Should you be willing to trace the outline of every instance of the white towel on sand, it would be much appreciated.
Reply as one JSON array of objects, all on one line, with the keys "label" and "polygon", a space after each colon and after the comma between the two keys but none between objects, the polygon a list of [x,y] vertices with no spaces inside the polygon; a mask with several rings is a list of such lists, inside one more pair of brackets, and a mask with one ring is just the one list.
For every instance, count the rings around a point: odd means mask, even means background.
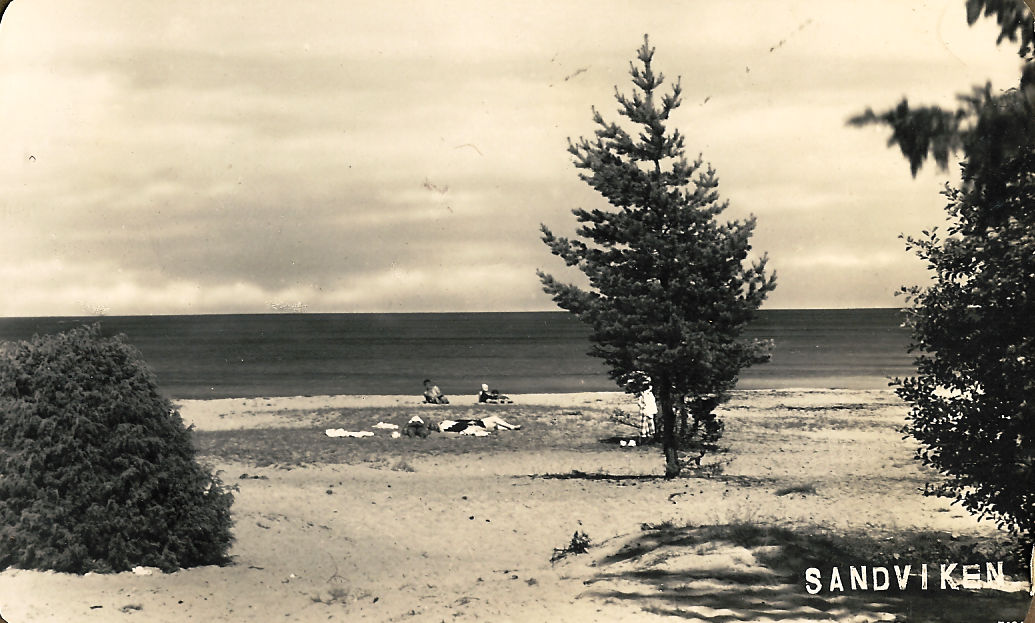
[{"label": "white towel on sand", "polygon": [[370,437],[374,436],[374,433],[369,431],[358,431],[360,432],[346,431],[343,429],[327,429],[325,432],[328,437]]}]

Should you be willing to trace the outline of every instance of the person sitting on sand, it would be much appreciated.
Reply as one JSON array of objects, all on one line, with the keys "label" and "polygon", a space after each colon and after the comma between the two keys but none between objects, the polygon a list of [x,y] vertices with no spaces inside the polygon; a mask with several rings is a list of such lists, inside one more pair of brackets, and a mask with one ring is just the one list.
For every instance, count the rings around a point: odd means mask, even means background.
[{"label": "person sitting on sand", "polygon": [[508,403],[512,402],[507,396],[503,395],[497,390],[490,391],[488,384],[482,384],[481,389],[478,395],[478,403],[484,403],[495,404]]},{"label": "person sitting on sand", "polygon": [[449,404],[449,400],[442,393],[437,386],[433,385],[430,379],[425,379],[423,383],[425,390],[423,394],[425,399],[425,403],[432,404]]},{"label": "person sitting on sand", "polygon": [[450,432],[464,434],[474,434],[471,432],[466,432],[474,429],[493,430],[519,430],[522,426],[509,423],[494,415],[488,417],[476,419],[444,420],[436,425],[437,430],[441,432]]}]

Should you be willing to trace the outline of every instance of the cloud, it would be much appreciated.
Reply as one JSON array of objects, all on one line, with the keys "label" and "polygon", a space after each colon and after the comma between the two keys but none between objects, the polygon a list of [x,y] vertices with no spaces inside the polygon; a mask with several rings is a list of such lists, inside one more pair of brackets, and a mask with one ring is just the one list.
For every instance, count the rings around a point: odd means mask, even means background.
[{"label": "cloud", "polygon": [[827,269],[838,269],[842,268],[855,269],[879,269],[903,263],[902,253],[881,253],[864,255],[828,250],[824,252],[807,254],[799,254],[785,260],[781,264],[788,267],[810,269],[818,268]]},{"label": "cloud", "polygon": [[683,76],[684,104],[670,121],[684,133],[690,156],[700,152],[719,172],[731,219],[756,214],[755,252],[767,251],[781,275],[773,306],[893,305],[889,287],[917,274],[896,236],[941,222],[943,202],[937,193],[947,175],[925,170],[915,182],[880,130],[845,128],[845,119],[868,106],[891,106],[905,93],[914,101],[953,104],[953,94],[989,77],[1006,86],[1016,77],[1016,60],[993,50],[988,24],[968,30],[959,7],[951,9],[888,0],[846,4],[748,2],[735,9],[712,1],[648,7],[618,3],[380,2],[235,3],[43,0],[11,6],[0,39],[0,134],[0,217],[5,316],[80,313],[77,302],[110,307],[112,313],[201,313],[267,310],[267,302],[305,303],[308,311],[553,309],[534,276],[534,268],[558,266],[538,237],[540,222],[567,236],[576,228],[571,208],[607,206],[581,182],[567,152],[567,137],[592,136],[591,106],[617,121],[614,86],[628,92],[628,61],[649,31],[659,67],[671,80]]},{"label": "cloud", "polygon": [[519,311],[542,309],[537,277],[520,265],[502,264],[435,265],[389,263],[386,267],[368,271],[350,273],[330,288],[298,283],[268,287],[256,283],[219,281],[215,284],[179,279],[165,279],[145,271],[134,272],[97,264],[87,267],[54,262],[15,264],[0,271],[0,289],[19,292],[19,298],[5,298],[0,305],[0,316],[32,316],[101,314],[106,315],[148,315],[161,308],[162,313],[185,314],[234,313],[266,313],[274,310],[272,304],[297,308],[308,313],[330,312],[419,311],[491,311],[503,308]]}]

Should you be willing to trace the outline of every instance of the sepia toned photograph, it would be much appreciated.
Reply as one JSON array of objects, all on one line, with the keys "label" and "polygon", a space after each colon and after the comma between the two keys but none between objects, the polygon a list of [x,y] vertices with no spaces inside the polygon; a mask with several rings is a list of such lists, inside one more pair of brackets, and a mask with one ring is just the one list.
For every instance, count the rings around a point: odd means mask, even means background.
[{"label": "sepia toned photograph", "polygon": [[89,621],[654,622],[670,621],[1035,622],[1035,3],[1024,0],[660,2],[270,1],[0,0],[0,623]]}]

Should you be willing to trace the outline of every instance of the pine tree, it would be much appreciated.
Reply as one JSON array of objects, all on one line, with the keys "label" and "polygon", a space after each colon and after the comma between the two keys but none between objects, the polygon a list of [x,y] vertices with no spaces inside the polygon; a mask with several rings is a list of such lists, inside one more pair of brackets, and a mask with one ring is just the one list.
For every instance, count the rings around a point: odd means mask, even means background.
[{"label": "pine tree", "polygon": [[581,179],[603,196],[615,210],[572,210],[581,225],[576,234],[589,242],[556,237],[546,225],[542,225],[543,241],[570,266],[576,266],[589,277],[591,291],[560,282],[542,271],[537,271],[545,290],[560,307],[571,312],[593,328],[590,354],[604,359],[611,377],[628,391],[639,391],[649,384],[657,398],[667,477],[679,475],[677,413],[686,408],[698,422],[714,418],[713,409],[727,399],[741,368],[769,360],[769,343],[741,340],[742,331],[775,285],[775,274],[767,277],[765,256],[746,265],[755,219],[722,223],[715,220],[729,205],[719,201],[717,173],[699,158],[690,164],[684,154],[684,135],[666,128],[670,113],[680,105],[681,84],[678,80],[667,95],[657,93],[665,78],[651,68],[654,53],[646,36],[637,56],[643,68],[630,63],[634,90],[631,99],[615,90],[620,114],[640,128],[635,136],[593,111],[596,139],[568,143]]}]

